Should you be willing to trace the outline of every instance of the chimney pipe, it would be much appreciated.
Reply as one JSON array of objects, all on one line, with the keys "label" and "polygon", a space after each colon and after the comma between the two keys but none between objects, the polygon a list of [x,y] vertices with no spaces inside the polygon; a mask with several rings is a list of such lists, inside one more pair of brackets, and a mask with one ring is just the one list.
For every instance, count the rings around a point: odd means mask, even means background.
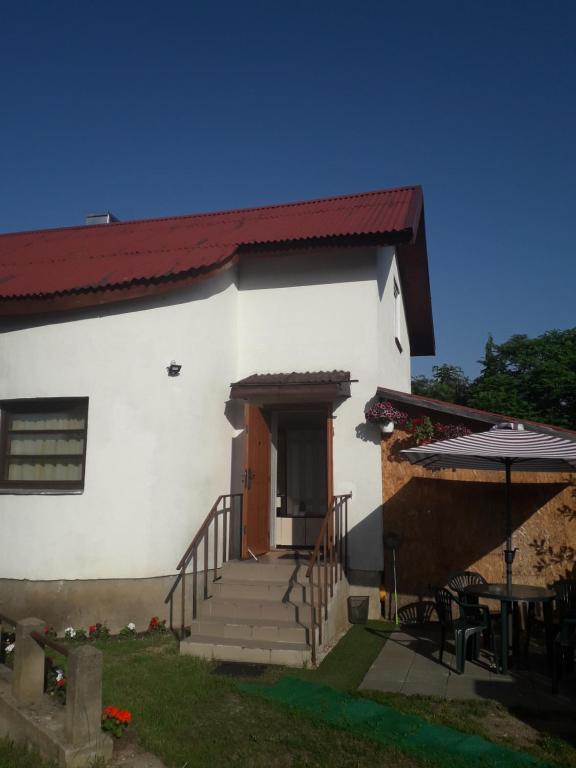
[{"label": "chimney pipe", "polygon": [[119,220],[115,215],[108,211],[103,213],[94,213],[88,214],[85,218],[85,224],[89,225],[108,224],[118,222]]}]

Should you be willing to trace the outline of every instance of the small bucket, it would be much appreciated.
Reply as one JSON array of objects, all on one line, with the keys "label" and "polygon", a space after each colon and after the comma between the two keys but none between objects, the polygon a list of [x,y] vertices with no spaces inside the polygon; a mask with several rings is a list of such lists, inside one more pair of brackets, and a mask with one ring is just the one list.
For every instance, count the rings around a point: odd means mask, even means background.
[{"label": "small bucket", "polygon": [[368,620],[369,606],[369,596],[350,596],[348,599],[348,619],[351,624],[366,624]]}]

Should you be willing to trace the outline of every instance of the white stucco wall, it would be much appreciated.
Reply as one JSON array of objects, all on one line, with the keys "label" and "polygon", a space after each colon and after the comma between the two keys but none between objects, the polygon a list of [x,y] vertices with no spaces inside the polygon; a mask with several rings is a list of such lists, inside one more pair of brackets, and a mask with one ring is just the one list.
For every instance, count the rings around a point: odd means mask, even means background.
[{"label": "white stucco wall", "polygon": [[[377,277],[379,301],[378,312],[378,375],[379,385],[402,391],[410,392],[410,376],[411,372],[410,357],[410,348],[403,296],[403,289],[399,274],[397,262],[393,246],[377,249]],[[394,279],[400,290],[398,305],[400,320],[400,339],[402,350],[398,348],[395,337]]]},{"label": "white stucco wall", "polygon": [[382,570],[381,503],[382,499],[379,431],[365,424],[363,413],[379,384],[410,391],[409,351],[399,352],[395,344],[388,304],[393,293],[391,276],[396,268],[393,249],[349,249],[304,252],[299,256],[254,257],[243,262],[239,268],[238,343],[239,378],[258,372],[274,372],[347,370],[358,381],[352,384],[352,396],[337,408],[334,421],[334,493],[353,492],[349,508],[349,554],[351,567],[361,570]]},{"label": "white stucco wall", "polygon": [[[82,495],[0,495],[0,578],[67,579],[152,576],[173,573],[180,556],[219,493],[229,489],[229,453],[233,431],[223,412],[235,371],[235,322],[236,290],[232,271],[189,289],[183,294],[159,300],[151,307],[108,309],[80,318],[0,333],[0,398],[89,396],[86,485]],[[183,366],[179,378],[167,377],[166,367],[173,358]]]},{"label": "white stucco wall", "polygon": [[[335,411],[334,465],[335,493],[353,491],[349,522],[351,566],[362,570],[381,569],[380,460],[378,432],[364,424],[363,409],[379,385],[409,390],[409,350],[397,351],[388,301],[396,268],[392,249],[334,249],[323,252],[308,250],[299,255],[245,258],[237,269],[166,297],[53,318],[39,324],[4,325],[0,333],[0,398],[89,396],[86,483],[82,495],[28,495],[0,494],[0,578],[53,579],[136,578],[173,573],[180,555],[198,528],[218,494],[229,491],[231,446],[237,431],[224,414],[230,383],[252,373],[343,369],[353,374],[352,396]],[[183,366],[179,378],[168,378],[165,368],[173,358]]]}]

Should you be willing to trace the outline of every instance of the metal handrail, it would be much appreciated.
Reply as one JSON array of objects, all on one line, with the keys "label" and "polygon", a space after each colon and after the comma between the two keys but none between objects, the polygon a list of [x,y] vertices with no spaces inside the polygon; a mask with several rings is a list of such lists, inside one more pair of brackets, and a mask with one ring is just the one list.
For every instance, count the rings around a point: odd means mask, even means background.
[{"label": "metal handrail", "polygon": [[[220,494],[189,545],[180,559],[176,568],[178,572],[174,582],[165,599],[165,604],[170,604],[169,624],[173,632],[173,602],[176,589],[181,584],[181,601],[180,634],[184,637],[185,629],[186,585],[186,571],[191,562],[193,563],[192,610],[192,619],[196,618],[197,610],[198,547],[203,543],[203,566],[204,598],[208,599],[208,569],[210,532],[213,528],[213,581],[217,580],[217,573],[220,559],[223,565],[230,557],[229,529],[231,532],[233,505],[235,499],[242,500],[242,493]],[[222,515],[222,539],[219,538],[219,519]],[[242,530],[242,519],[240,519],[240,530]],[[219,558],[220,550],[223,557]]]},{"label": "metal handrail", "polygon": [[70,650],[67,646],[48,637],[44,636],[34,630],[30,635],[42,648],[47,647],[51,648],[66,657],[69,655]]},{"label": "metal handrail", "polygon": [[[328,617],[328,591],[333,598],[335,584],[339,582],[347,571],[347,541],[348,519],[348,501],[353,494],[342,494],[333,496],[317,537],[314,549],[311,555],[306,573],[310,584],[311,609],[310,632],[312,663],[316,665],[316,627],[318,627],[318,644],[322,644],[322,624]],[[314,570],[315,566],[317,575],[316,585],[314,581]]]}]

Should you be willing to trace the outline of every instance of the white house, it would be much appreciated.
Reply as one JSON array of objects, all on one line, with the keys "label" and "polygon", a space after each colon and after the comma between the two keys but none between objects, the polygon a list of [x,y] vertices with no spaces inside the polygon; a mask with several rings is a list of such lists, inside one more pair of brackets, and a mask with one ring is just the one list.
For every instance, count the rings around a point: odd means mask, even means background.
[{"label": "white house", "polygon": [[348,506],[348,574],[351,584],[377,587],[382,566],[380,447],[378,437],[365,423],[364,409],[379,385],[410,392],[410,356],[434,354],[422,192],[418,186],[278,206],[120,223],[107,216],[101,224],[0,235],[0,611],[46,617],[57,626],[105,621],[112,627],[166,613],[165,598],[182,555],[220,494],[243,493],[243,523],[230,521],[231,554],[260,558],[265,552],[313,546],[333,495],[352,493]]}]

